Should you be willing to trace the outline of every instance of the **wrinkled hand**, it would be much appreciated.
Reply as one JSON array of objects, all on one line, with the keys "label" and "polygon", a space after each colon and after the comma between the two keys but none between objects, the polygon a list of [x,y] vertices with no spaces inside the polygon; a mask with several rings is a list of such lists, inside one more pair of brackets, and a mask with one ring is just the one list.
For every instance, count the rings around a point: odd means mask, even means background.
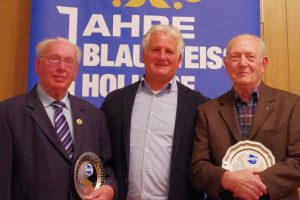
[{"label": "wrinkled hand", "polygon": [[267,190],[266,186],[262,181],[259,175],[257,174],[261,172],[261,170],[255,169],[245,169],[236,171],[233,172],[229,171],[225,172],[221,180],[221,186],[226,190],[233,192],[233,196],[241,199],[248,200],[258,200],[260,196],[261,196],[268,193]]},{"label": "wrinkled hand", "polygon": [[83,200],[112,200],[114,197],[114,191],[112,187],[108,185],[102,185],[100,188],[95,190]]}]

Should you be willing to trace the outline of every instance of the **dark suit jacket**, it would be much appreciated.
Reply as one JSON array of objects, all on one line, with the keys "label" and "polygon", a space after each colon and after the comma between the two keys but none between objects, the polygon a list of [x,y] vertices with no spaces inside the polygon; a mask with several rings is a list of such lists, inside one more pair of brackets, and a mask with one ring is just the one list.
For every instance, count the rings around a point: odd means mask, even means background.
[{"label": "dark suit jacket", "polygon": [[[178,98],[176,119],[171,164],[169,195],[169,200],[177,200],[202,199],[203,194],[195,190],[188,179],[188,171],[192,149],[192,142],[194,134],[194,129],[196,118],[197,106],[207,100],[203,95],[184,86],[178,82]],[[128,188],[129,149],[131,118],[134,101],[140,81],[124,88],[114,91],[107,96],[102,106],[102,109],[105,113],[107,117],[109,131],[111,135],[113,156],[115,171],[118,180],[119,188],[119,200],[125,200],[127,196]]]},{"label": "dark suit jacket", "polygon": [[[106,183],[111,185],[116,189],[116,180],[110,166],[111,164],[111,149],[109,135],[107,131],[106,119],[103,112],[99,112],[99,110],[90,104],[76,97],[70,95],[70,101],[72,112],[75,141],[75,151],[72,160],[68,159],[67,155],[62,145],[58,139],[54,128],[40,100],[37,95],[37,91],[35,87],[31,92],[0,103],[1,112],[0,123],[1,130],[0,139],[0,195],[1,199],[26,200],[69,200],[72,195],[72,199],[79,199],[75,191],[73,182],[73,175],[74,165],[78,157],[84,152],[91,151],[102,157],[107,175]],[[81,119],[83,124],[77,123],[77,119]]]},{"label": "dark suit jacket", "polygon": [[[248,140],[260,142],[270,150],[274,156],[276,164],[260,173],[262,180],[267,187],[271,199],[298,199],[297,188],[300,184],[300,100],[298,96],[263,85],[249,133]],[[191,179],[195,187],[207,192],[213,199],[218,199],[220,192],[220,181],[225,170],[221,167],[223,158],[228,148],[241,140],[238,121],[233,92],[230,91],[216,99],[209,101],[201,106],[198,111],[199,117],[197,121],[196,134],[194,142],[194,148],[192,156]],[[223,199],[234,199],[230,194],[223,196]]]}]

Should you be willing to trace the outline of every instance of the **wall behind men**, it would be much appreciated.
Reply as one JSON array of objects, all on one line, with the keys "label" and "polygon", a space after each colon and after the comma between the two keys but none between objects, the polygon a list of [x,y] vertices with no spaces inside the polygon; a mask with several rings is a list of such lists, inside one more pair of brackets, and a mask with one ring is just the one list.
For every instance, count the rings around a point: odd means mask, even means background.
[{"label": "wall behind men", "polygon": [[300,36],[299,38],[300,32],[300,0],[261,0],[261,37],[265,40],[270,62],[268,71],[265,76],[265,82],[269,85],[300,95]]},{"label": "wall behind men", "polygon": [[30,18],[31,10],[31,1],[13,0],[5,1],[7,0],[1,0],[0,3],[0,101],[24,92],[26,91],[28,58],[29,48]]},{"label": "wall behind men", "polygon": [[[300,18],[300,0],[261,0],[261,37],[265,40],[267,47],[267,51],[270,61],[269,68],[264,78],[265,82],[269,85],[288,91],[295,93],[300,95],[300,43],[300,20],[296,20]],[[21,93],[26,92],[29,43],[31,1],[10,0],[0,2],[0,56],[0,101]]]}]

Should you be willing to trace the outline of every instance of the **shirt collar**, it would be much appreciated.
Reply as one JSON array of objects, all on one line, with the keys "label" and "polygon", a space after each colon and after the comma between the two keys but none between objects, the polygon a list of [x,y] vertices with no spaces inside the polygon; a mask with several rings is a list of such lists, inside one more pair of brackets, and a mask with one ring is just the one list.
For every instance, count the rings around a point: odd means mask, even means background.
[{"label": "shirt collar", "polygon": [[[258,101],[262,87],[262,82],[260,82],[258,86],[256,87],[258,88],[255,88],[251,95],[250,99],[254,99],[254,100]],[[236,103],[237,102],[243,102],[242,100],[234,88],[233,87],[233,91]]]},{"label": "shirt collar", "polygon": [[[37,92],[40,99],[42,103],[45,108],[49,107],[55,100],[56,102],[56,100],[47,94],[40,85],[39,83],[37,87]],[[60,101],[64,103],[66,108],[69,109],[70,109],[70,102],[68,96],[68,91],[66,94]]]},{"label": "shirt collar", "polygon": [[[176,92],[178,90],[177,85],[177,80],[175,75],[172,80],[168,81],[170,82],[168,83],[160,90],[155,94],[159,94],[162,91],[166,91],[171,92],[175,91]],[[153,90],[150,87],[150,86],[147,82],[144,76],[146,75],[143,75],[141,79],[140,89],[147,88],[147,89],[152,91],[153,94]]]}]

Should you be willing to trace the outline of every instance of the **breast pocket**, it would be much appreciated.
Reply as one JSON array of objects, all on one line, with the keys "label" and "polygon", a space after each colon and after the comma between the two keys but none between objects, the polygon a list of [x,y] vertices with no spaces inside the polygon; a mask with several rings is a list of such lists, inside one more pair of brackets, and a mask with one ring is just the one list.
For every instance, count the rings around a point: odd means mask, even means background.
[{"label": "breast pocket", "polygon": [[276,163],[277,162],[281,161],[286,158],[287,153],[288,139],[288,134],[287,127],[279,127],[281,128],[267,129],[263,131],[264,135],[264,145],[271,151],[275,158]]}]

